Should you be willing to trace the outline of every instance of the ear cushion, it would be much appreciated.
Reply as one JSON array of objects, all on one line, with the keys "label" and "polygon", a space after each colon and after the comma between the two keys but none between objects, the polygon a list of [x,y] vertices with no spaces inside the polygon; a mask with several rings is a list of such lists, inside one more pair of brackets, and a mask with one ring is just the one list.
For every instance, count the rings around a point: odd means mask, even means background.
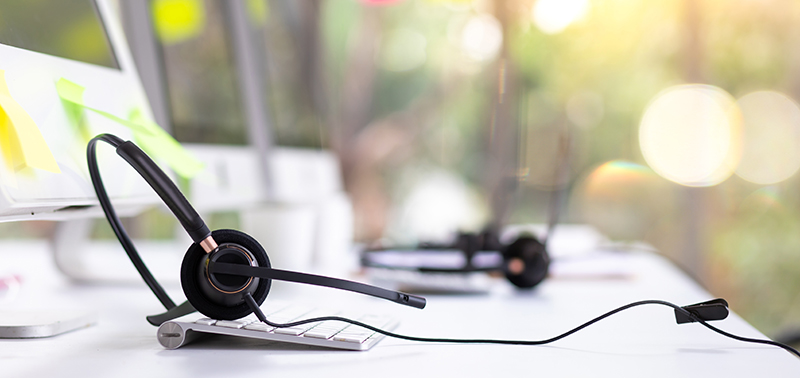
[{"label": "ear cushion", "polygon": [[[547,275],[549,267],[550,259],[545,247],[539,240],[533,237],[524,236],[519,238],[503,250],[504,264],[504,272],[508,280],[517,287],[524,288],[531,288],[542,282]],[[519,263],[521,262],[521,272],[515,269],[511,269],[512,261],[520,267]]]},{"label": "ear cushion", "polygon": [[[220,305],[209,299],[200,288],[198,281],[206,278],[198,274],[201,264],[207,256],[206,252],[195,242],[188,250],[183,260],[181,271],[181,284],[187,299],[197,311],[212,319],[225,320],[233,320],[241,318],[250,314],[251,310],[243,300],[239,304],[231,306]],[[249,250],[254,256],[259,267],[271,267],[266,252],[256,240],[243,232],[232,230],[223,229],[213,231],[212,236],[218,244],[229,243],[237,244]],[[265,300],[271,285],[271,280],[262,278],[259,282],[253,297],[257,304],[261,304]]]}]

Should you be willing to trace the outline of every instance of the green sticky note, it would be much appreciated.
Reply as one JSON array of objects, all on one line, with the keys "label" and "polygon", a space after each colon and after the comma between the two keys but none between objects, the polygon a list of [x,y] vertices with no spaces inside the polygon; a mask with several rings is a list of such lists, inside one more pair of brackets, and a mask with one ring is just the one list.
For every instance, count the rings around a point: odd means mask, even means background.
[{"label": "green sticky note", "polygon": [[0,69],[0,148],[10,172],[14,172],[27,167],[40,169],[55,173],[61,172],[54,157],[36,124],[27,112],[12,98],[5,79],[5,72]]},{"label": "green sticky note", "polygon": [[69,102],[77,104],[83,106],[83,95],[85,88],[75,83],[61,77],[56,83],[57,91],[61,99]]},{"label": "green sticky note", "polygon": [[111,113],[87,106],[84,102],[83,95],[85,88],[64,78],[60,78],[56,84],[58,94],[65,104],[68,114],[74,113],[77,108],[80,113],[75,114],[76,119],[81,117],[84,110],[92,111],[131,129],[137,144],[146,152],[155,159],[163,159],[169,167],[182,177],[191,178],[198,174],[204,168],[203,164],[182,147],[175,139],[154,122],[145,119],[139,109],[134,110],[127,120]]},{"label": "green sticky note", "polygon": [[180,176],[186,178],[191,178],[195,176],[203,170],[204,164],[198,160],[185,149],[170,135],[155,123],[146,120],[141,116],[141,111],[137,109],[131,115],[130,120],[143,125],[152,133],[148,134],[140,133],[135,133],[134,136],[137,143],[141,148],[150,154],[165,160],[170,167]]},{"label": "green sticky note", "polygon": [[[85,88],[64,78],[60,78],[56,83],[56,89],[59,96],[62,100],[66,101],[68,105],[67,110],[68,114],[75,114],[77,108],[81,112],[87,110],[94,112],[132,129],[135,132],[150,134],[151,131],[139,124],[129,121],[107,112],[87,106],[83,100],[83,94]],[[74,115],[69,116],[74,118]]]},{"label": "green sticky note", "polygon": [[56,84],[57,89],[70,122],[77,130],[83,138],[85,143],[89,142],[93,136],[90,131],[84,114],[84,107],[79,104],[83,104],[83,93],[85,88],[65,79],[61,79]]}]

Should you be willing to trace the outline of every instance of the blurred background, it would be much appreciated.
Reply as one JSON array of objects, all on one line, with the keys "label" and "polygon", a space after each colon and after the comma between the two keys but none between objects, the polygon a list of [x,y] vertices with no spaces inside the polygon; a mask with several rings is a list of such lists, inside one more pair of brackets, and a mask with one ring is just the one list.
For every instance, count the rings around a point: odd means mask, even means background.
[{"label": "blurred background", "polygon": [[[800,9],[800,2],[789,0],[329,0],[311,1],[247,0],[251,21],[263,26],[264,63],[275,142],[280,145],[332,150],[340,160],[345,188],[353,204],[355,241],[366,245],[378,241],[407,244],[419,241],[446,241],[457,231],[479,231],[488,225],[546,222],[551,191],[565,189],[569,197],[561,215],[562,222],[590,224],[619,244],[644,240],[685,270],[715,296],[728,298],[734,310],[770,337],[800,325],[800,125]],[[190,48],[214,56],[226,48],[226,40],[214,40],[212,26],[219,0],[151,0],[153,23],[167,57]],[[158,209],[125,221],[135,237],[173,238],[174,221]],[[49,238],[56,226],[51,222],[0,223],[1,238]],[[235,93],[221,84],[206,116],[239,122],[226,103]],[[571,135],[570,177],[557,176],[559,135]],[[211,228],[238,226],[236,213],[218,213],[211,216]],[[183,101],[203,100],[172,90],[173,110]],[[211,67],[174,67],[187,76],[215,69]],[[114,238],[104,222],[96,222],[96,238]],[[236,143],[246,135],[219,132]]]}]

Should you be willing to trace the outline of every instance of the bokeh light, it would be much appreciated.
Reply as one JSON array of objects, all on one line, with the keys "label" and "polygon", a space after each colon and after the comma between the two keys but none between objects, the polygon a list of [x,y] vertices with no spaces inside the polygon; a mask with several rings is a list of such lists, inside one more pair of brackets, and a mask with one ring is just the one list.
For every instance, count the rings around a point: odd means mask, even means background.
[{"label": "bokeh light", "polygon": [[467,56],[474,60],[483,62],[493,60],[499,54],[503,39],[503,33],[501,23],[493,16],[485,13],[474,16],[468,20],[461,33],[461,46]]},{"label": "bokeh light", "polygon": [[462,178],[450,172],[438,169],[412,172],[401,186],[409,185],[410,189],[404,197],[400,210],[393,218],[395,225],[394,229],[398,231],[396,235],[390,235],[393,239],[409,241],[409,239],[446,242],[452,238],[453,233],[458,230],[464,230],[475,231],[481,228],[486,220],[486,213],[479,195],[464,182]]},{"label": "bokeh light", "polygon": [[732,174],[739,161],[741,153],[741,116],[733,98],[724,91],[714,86],[693,84],[672,87],[658,94],[648,106],[640,124],[639,133],[640,148],[648,165],[660,175],[675,182],[688,186],[712,186],[724,181]]},{"label": "bokeh light", "polygon": [[756,219],[771,211],[781,212],[785,210],[785,206],[782,201],[778,189],[773,186],[768,186],[759,189],[750,194],[741,201],[737,210],[739,216],[752,220]]},{"label": "bokeh light", "polygon": [[673,205],[669,182],[660,177],[648,167],[631,162],[620,160],[615,160],[604,163],[593,170],[577,185],[572,201],[581,220],[596,227],[602,232],[613,239],[630,240],[642,240],[656,222],[667,214]]},{"label": "bokeh light", "polygon": [[200,0],[155,0],[152,4],[152,8],[154,27],[161,42],[165,44],[175,44],[195,37],[199,35],[205,27],[206,18],[204,2]]},{"label": "bokeh light", "polygon": [[738,100],[738,105],[741,110],[743,121],[743,135],[742,158],[736,170],[737,175],[746,180],[754,183],[767,185],[780,182],[792,176],[800,167],[800,107],[792,100],[781,93],[770,91],[758,91],[746,95]]},{"label": "bokeh light", "polygon": [[554,34],[559,33],[565,29],[574,22],[584,17],[588,12],[590,4],[588,0],[538,0],[535,4],[532,11],[532,15],[534,23],[542,32],[549,34]]}]

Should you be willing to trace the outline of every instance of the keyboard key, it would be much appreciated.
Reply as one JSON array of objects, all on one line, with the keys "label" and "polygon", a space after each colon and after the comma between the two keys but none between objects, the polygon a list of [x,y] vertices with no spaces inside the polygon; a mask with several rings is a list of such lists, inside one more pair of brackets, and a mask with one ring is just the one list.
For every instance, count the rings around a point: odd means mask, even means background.
[{"label": "keyboard key", "polygon": [[[348,327],[349,323],[344,322],[340,321],[334,321],[324,321],[316,324],[309,332],[313,332],[314,336],[309,337],[328,338]],[[338,316],[348,317],[349,315],[338,312],[332,315]],[[355,315],[354,318],[356,318],[359,316]]]},{"label": "keyboard key", "polygon": [[307,331],[307,328],[303,327],[289,327],[285,328],[279,328],[275,329],[274,333],[281,334],[291,335],[294,336],[298,336],[302,334]]},{"label": "keyboard key", "polygon": [[[313,322],[291,327],[283,328],[278,328],[273,332],[280,334],[285,334],[297,336],[303,335],[307,331],[315,328],[321,325],[324,322]],[[329,311],[321,310],[313,310],[302,315],[290,321],[297,321],[305,319],[309,319],[319,317],[330,315],[334,315],[336,314]]]},{"label": "keyboard key", "polygon": [[275,327],[273,327],[261,322],[254,322],[252,323],[244,326],[243,329],[256,331],[267,332],[271,331],[275,329]]},{"label": "keyboard key", "polygon": [[308,337],[324,339],[329,339],[343,330],[346,326],[346,324],[336,327],[325,327],[321,326],[315,327],[303,334],[304,337]]},{"label": "keyboard key", "polygon": [[[373,331],[356,325],[351,325],[335,335],[333,339],[337,341],[351,342],[354,343],[362,343],[377,333]],[[358,319],[360,322],[380,328],[386,327],[392,323],[393,319],[385,316],[367,315]]]},{"label": "keyboard key", "polygon": [[296,306],[290,306],[271,315],[267,317],[271,322],[276,323],[288,323],[297,319],[303,316],[311,311],[312,309],[308,307]]},{"label": "keyboard key", "polygon": [[216,326],[224,327],[228,328],[239,329],[251,323],[251,321],[247,320],[220,320],[216,322]]},{"label": "keyboard key", "polygon": [[202,318],[195,321],[196,324],[209,325],[214,325],[217,321],[217,320],[206,318]]},{"label": "keyboard key", "polygon": [[372,335],[373,331],[365,332],[348,332],[344,331],[334,336],[334,340],[339,341],[355,343],[362,343],[366,340]]}]

